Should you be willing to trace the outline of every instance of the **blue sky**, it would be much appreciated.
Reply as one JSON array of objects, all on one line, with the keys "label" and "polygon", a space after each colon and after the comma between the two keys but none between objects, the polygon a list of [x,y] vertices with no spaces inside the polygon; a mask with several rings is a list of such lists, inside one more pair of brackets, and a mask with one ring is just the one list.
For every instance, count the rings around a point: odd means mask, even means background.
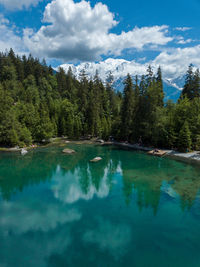
[{"label": "blue sky", "polygon": [[55,66],[64,63],[76,63],[88,61],[96,62],[110,58],[122,58],[128,60],[134,60],[138,63],[144,64],[148,62],[157,65],[163,65],[169,73],[175,71],[175,66],[183,71],[182,65],[187,66],[192,62],[196,67],[200,67],[200,0],[173,0],[163,1],[153,0],[149,1],[145,0],[126,1],[112,0],[95,1],[53,0],[0,0],[0,51],[13,47],[18,54],[30,53],[40,58],[46,58],[47,62]]},{"label": "blue sky", "polygon": [[[120,20],[120,24],[118,28],[118,31],[127,29],[132,26],[133,27],[137,25],[138,27],[160,25],[166,24],[172,27],[188,27],[188,26],[196,28],[197,31],[200,26],[199,14],[200,10],[200,0],[194,0],[190,1],[182,0],[170,0],[166,1],[152,0],[151,1],[145,0],[131,0],[122,1],[116,0],[104,0],[102,2],[108,6],[111,12],[115,13],[116,17]],[[2,13],[18,26],[21,27],[34,27],[37,29],[42,25],[41,21],[42,19],[44,10],[47,4],[52,1],[45,0],[41,2],[35,7],[32,7],[20,10],[16,8],[12,10],[6,9],[1,3],[0,7],[0,12]],[[90,1],[92,6],[101,1],[95,1],[94,1]],[[6,0],[2,1],[1,2],[6,4]],[[35,17],[31,20],[30,16]]]}]

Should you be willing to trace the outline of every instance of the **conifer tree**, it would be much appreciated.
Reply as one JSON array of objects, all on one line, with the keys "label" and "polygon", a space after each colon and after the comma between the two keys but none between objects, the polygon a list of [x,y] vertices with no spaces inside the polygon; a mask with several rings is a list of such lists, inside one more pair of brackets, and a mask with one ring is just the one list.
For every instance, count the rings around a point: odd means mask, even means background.
[{"label": "conifer tree", "polygon": [[158,94],[157,104],[159,107],[163,107],[164,103],[164,97],[163,86],[162,73],[160,65],[157,71],[156,82],[157,95]]},{"label": "conifer tree", "polygon": [[194,99],[196,97],[200,97],[200,74],[199,69],[197,69],[194,74],[193,87],[194,87],[193,91],[194,97],[193,95]]},{"label": "conifer tree", "polygon": [[191,134],[188,123],[186,120],[185,122],[180,130],[178,138],[178,147],[179,151],[184,152],[189,152],[191,148]]},{"label": "conifer tree", "polygon": [[125,140],[130,140],[132,134],[133,128],[132,129],[133,125],[134,105],[134,95],[132,78],[131,78],[130,74],[128,74],[126,79],[124,82],[125,85],[123,95],[123,99],[121,115],[121,137],[127,139]]},{"label": "conifer tree", "polygon": [[193,99],[194,97],[194,77],[193,66],[194,65],[190,64],[187,71],[186,76],[185,83],[184,87],[182,91],[181,97],[187,97],[189,99]]}]

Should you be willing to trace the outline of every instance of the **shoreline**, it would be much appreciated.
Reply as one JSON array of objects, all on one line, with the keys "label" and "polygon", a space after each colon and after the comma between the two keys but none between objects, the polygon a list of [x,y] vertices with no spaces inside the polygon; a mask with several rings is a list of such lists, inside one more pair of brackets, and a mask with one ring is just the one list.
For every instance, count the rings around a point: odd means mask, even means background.
[{"label": "shoreline", "polygon": [[[120,147],[139,151],[148,152],[153,150],[156,148],[150,147],[140,146],[136,144],[124,143],[107,141],[109,142],[99,143],[96,139],[86,140],[70,140],[64,137],[59,137],[61,138],[53,138],[50,143],[44,144],[40,144],[35,147],[25,147],[26,150],[30,150],[53,145],[60,145],[62,146],[70,144],[98,144],[104,146],[108,145],[112,145]],[[199,164],[200,166],[200,151],[196,151],[185,153],[183,153],[172,150],[161,149],[161,151],[165,152],[165,155],[161,157],[166,157],[183,162],[191,164]],[[4,147],[0,147],[0,152],[19,152],[23,149],[22,148],[16,147],[8,148]],[[151,155],[154,156],[156,155]]]},{"label": "shoreline", "polygon": [[[173,150],[170,150],[160,149],[164,152],[166,152],[164,156],[162,157],[166,157],[183,162],[193,164],[199,164],[200,166],[200,151],[196,151],[185,153],[178,152]],[[113,144],[117,146],[121,146],[121,147],[135,150],[147,152],[154,150],[155,148],[146,147],[137,145],[134,145],[127,143],[113,142]]]},{"label": "shoreline", "polygon": [[23,149],[25,149],[29,151],[33,149],[34,149],[51,146],[56,145],[64,146],[70,144],[75,144],[79,145],[86,144],[107,145],[111,145],[114,143],[112,142],[107,142],[101,143],[96,140],[98,139],[94,139],[76,140],[71,140],[66,137],[55,137],[57,138],[52,138],[49,142],[43,143],[38,143],[33,146],[32,145],[27,147],[17,147],[19,146],[13,147],[0,147],[0,153],[3,152],[19,152]]}]

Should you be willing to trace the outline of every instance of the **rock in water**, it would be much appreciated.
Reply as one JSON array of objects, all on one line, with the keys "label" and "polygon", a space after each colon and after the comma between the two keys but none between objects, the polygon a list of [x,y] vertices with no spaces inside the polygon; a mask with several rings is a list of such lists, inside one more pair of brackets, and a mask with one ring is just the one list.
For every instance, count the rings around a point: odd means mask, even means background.
[{"label": "rock in water", "polygon": [[92,162],[97,162],[102,160],[102,158],[100,157],[96,157],[93,159],[89,161]]},{"label": "rock in water", "polygon": [[26,149],[22,148],[21,151],[21,155],[24,155],[28,153],[28,151]]},{"label": "rock in water", "polygon": [[71,154],[75,153],[75,151],[71,149],[67,149],[69,148],[65,149],[64,148],[63,153],[69,154]]},{"label": "rock in water", "polygon": [[104,144],[104,140],[100,139],[99,139],[95,141],[102,144]]},{"label": "rock in water", "polygon": [[166,153],[166,151],[158,150],[159,149],[155,149],[153,150],[148,152],[147,154],[152,155],[158,156],[161,157],[165,155]]}]

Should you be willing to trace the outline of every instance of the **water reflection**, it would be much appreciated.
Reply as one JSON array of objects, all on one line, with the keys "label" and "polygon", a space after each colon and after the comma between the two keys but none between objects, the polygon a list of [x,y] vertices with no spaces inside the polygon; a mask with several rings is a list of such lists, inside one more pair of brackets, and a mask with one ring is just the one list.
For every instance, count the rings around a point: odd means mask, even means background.
[{"label": "water reflection", "polygon": [[[29,153],[23,158],[19,155],[0,154],[0,190],[2,199],[0,203],[0,265],[12,266],[33,266],[95,266],[97,262],[101,266],[132,266],[149,266],[142,262],[144,253],[149,254],[149,246],[153,256],[158,250],[161,255],[168,255],[182,245],[186,243],[185,252],[191,247],[190,239],[199,254],[199,238],[200,198],[199,194],[200,182],[200,173],[198,167],[187,165],[167,159],[152,158],[141,153],[122,151],[112,147],[90,146],[75,146],[77,154],[70,156],[61,154],[62,148],[55,147],[37,150]],[[103,160],[95,165],[88,161],[97,155],[101,156]],[[141,265],[133,265],[136,259],[141,261]],[[158,266],[157,256],[152,266]],[[187,214],[183,221],[183,214]],[[187,233],[186,237],[182,233]],[[170,246],[166,246],[169,242]]]},{"label": "water reflection", "polygon": [[[172,160],[147,157],[148,156],[139,155],[134,162],[126,161],[121,161],[122,164],[124,192],[126,203],[129,204],[132,198],[133,192],[137,192],[137,203],[140,210],[146,207],[152,207],[155,215],[157,212],[161,197],[163,192],[167,193],[168,195],[173,194],[173,197],[180,198],[182,208],[188,207],[187,208],[191,207],[195,199],[200,188],[200,170],[198,166],[193,166],[180,163]],[[162,186],[164,181],[167,185],[167,191],[164,191]]]},{"label": "water reflection", "polygon": [[92,199],[95,195],[100,198],[108,196],[111,186],[111,185],[108,179],[108,171],[106,167],[104,171],[103,177],[96,177],[92,176],[89,166],[84,169],[76,168],[72,174],[71,170],[64,174],[62,173],[60,176],[60,166],[58,166],[57,171],[53,176],[52,179],[53,184],[52,188],[54,192],[54,196],[61,201],[67,203],[73,203],[81,199],[88,200]]},{"label": "water reflection", "polygon": [[91,243],[97,245],[103,251],[109,251],[113,256],[116,260],[126,253],[127,249],[128,246],[131,241],[131,228],[129,225],[123,224],[114,224],[111,222],[106,220],[106,221],[101,218],[97,218],[95,226],[92,229],[88,230],[84,233],[83,238],[84,242],[89,243]]},{"label": "water reflection", "polygon": [[[114,148],[106,148],[98,146],[79,146],[75,148],[79,151],[76,155],[70,156],[63,155],[60,148],[53,148],[41,149],[35,152],[30,153],[24,158],[18,155],[0,154],[0,189],[1,195],[4,200],[8,200],[18,192],[22,192],[25,188],[43,183],[49,184],[54,193],[54,197],[65,203],[74,203],[81,199],[86,200],[91,200],[95,196],[99,198],[103,198],[107,197],[116,183],[117,182],[122,184],[122,190],[126,204],[130,205],[133,201],[137,202],[138,207],[141,211],[145,208],[151,207],[156,215],[159,205],[161,196],[165,193],[180,199],[180,204],[182,209],[191,208],[200,189],[200,176],[199,167],[192,166],[166,159],[161,159],[149,157],[141,153],[136,153],[132,151],[120,151]],[[104,160],[96,164],[89,163],[89,159],[97,155],[101,155]],[[162,187],[164,181],[166,186]]]}]

